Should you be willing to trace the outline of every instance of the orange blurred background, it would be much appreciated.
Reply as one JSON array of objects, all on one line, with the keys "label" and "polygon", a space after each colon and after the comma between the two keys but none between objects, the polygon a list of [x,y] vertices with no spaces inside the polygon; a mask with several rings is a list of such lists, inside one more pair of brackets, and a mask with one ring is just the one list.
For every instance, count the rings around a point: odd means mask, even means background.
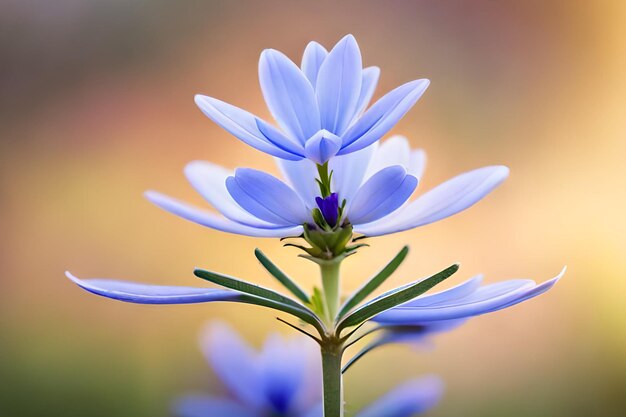
[{"label": "orange blurred background", "polygon": [[606,0],[592,2],[550,1],[345,1],[337,2],[223,1],[201,2],[58,0],[54,2],[9,0],[1,3],[0,128],[0,276],[0,416],[166,416],[172,399],[182,392],[221,389],[197,349],[197,333],[206,319],[226,319],[257,345],[269,331],[290,332],[275,321],[272,311],[229,304],[178,306],[138,306],[102,299],[79,290],[62,275],[66,268],[82,277],[110,277],[177,285],[204,285],[191,275],[194,265],[216,270],[277,288],[252,257],[256,246],[308,286],[316,283],[316,269],[274,240],[228,235],[185,222],[150,205],[141,194],[150,187],[200,204],[181,171],[187,161],[206,159],[229,167],[248,166],[277,172],[271,158],[239,142],[203,116],[192,103],[195,92],[217,97],[268,118],[258,85],[257,60],[262,48],[276,48],[298,60],[308,40],[317,40],[329,47],[347,32],[356,35],[366,64],[383,69],[377,96],[406,81],[425,76],[433,81],[427,93],[392,132],[408,136],[413,146],[427,150],[429,163],[421,191],[459,173],[483,165],[502,163],[511,167],[511,178],[479,205],[450,219],[409,232],[371,240],[371,245],[344,263],[345,290],[351,290],[394,255],[405,242],[412,246],[410,257],[387,286],[398,285],[460,261],[463,267],[448,286],[481,271],[489,282],[526,276],[544,282],[568,264],[567,276],[548,294],[511,309],[475,319],[455,332],[435,338],[435,350],[420,351],[404,346],[388,346],[360,362],[346,376],[348,409],[351,413],[400,382],[423,373],[440,374],[448,388],[443,403],[430,416],[620,416],[626,406],[626,283],[620,262],[626,253],[624,165],[626,151],[626,1]]}]

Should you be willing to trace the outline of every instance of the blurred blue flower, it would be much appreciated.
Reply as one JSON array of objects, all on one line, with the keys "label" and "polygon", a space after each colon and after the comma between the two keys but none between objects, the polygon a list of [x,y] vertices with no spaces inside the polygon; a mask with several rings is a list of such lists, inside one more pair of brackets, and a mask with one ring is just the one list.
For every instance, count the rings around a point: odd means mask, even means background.
[{"label": "blurred blue flower", "polygon": [[254,148],[283,159],[296,161],[306,158],[322,165],[335,155],[344,155],[364,148],[380,139],[402,118],[421,96],[430,82],[424,79],[409,82],[391,91],[381,98],[366,111],[378,81],[380,70],[376,66],[363,69],[360,51],[356,41],[352,35],[347,35],[329,52],[318,43],[312,42],[306,47],[300,68],[279,51],[269,49],[262,52],[259,63],[259,79],[264,98],[269,109],[281,130],[248,112],[211,97],[197,95],[195,101],[204,114],[233,135]]},{"label": "blurred blue flower", "polygon": [[275,160],[287,183],[265,172],[244,168],[232,171],[208,162],[195,161],[187,165],[184,172],[192,185],[221,215],[195,207],[154,191],[145,193],[148,199],[163,209],[191,221],[221,231],[259,237],[283,237],[301,235],[304,223],[313,223],[312,210],[320,208],[329,222],[336,223],[336,217],[330,214],[330,205],[336,209],[344,199],[346,203],[342,216],[354,226],[354,231],[369,236],[378,236],[410,229],[440,220],[466,209],[480,200],[508,177],[509,169],[503,166],[488,166],[464,173],[438,186],[410,202],[410,198],[416,188],[425,166],[425,153],[421,150],[412,150],[406,138],[395,135],[381,144],[375,143],[357,152],[331,159],[328,169],[332,172],[332,189],[338,201],[322,201],[316,179],[318,172],[315,164],[307,160],[297,161]]},{"label": "blurred blue flower", "polygon": [[[321,363],[318,350],[312,342],[302,337],[285,339],[276,334],[269,337],[260,351],[255,351],[248,345],[229,327],[221,323],[211,323],[202,334],[201,348],[212,368],[229,393],[223,396],[191,395],[179,399],[174,406],[174,413],[180,417],[203,417],[218,416],[241,417],[322,417]],[[398,387],[359,413],[356,417],[408,417],[428,410],[439,402],[444,387],[438,377],[430,376],[410,381]]]}]

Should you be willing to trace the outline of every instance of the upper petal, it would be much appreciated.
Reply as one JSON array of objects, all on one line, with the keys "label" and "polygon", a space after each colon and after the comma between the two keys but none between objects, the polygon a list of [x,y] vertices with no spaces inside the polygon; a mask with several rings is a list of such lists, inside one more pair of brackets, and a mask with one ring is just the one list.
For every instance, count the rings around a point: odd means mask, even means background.
[{"label": "upper petal", "polygon": [[391,391],[364,410],[358,413],[356,417],[410,417],[416,414],[424,413],[439,403],[443,394],[444,387],[441,379],[435,376],[429,376],[405,382]]},{"label": "upper petal", "polygon": [[313,40],[306,46],[301,63],[301,69],[302,71],[310,82],[312,86],[316,85],[319,69],[328,54],[327,50],[321,45]]},{"label": "upper petal", "polygon": [[309,81],[302,72],[292,61],[279,51],[269,49],[262,52],[259,64],[259,76],[262,92],[269,109],[274,117],[283,129],[302,144],[320,129],[320,116],[313,87]]},{"label": "upper petal", "polygon": [[504,166],[489,166],[465,173],[445,182],[419,197],[403,208],[401,212],[391,220],[386,219],[366,225],[360,225],[357,232],[370,236],[377,236],[407,230],[443,219],[466,209],[478,202],[508,177],[509,169]]},{"label": "upper petal", "polygon": [[375,91],[379,79],[380,73],[380,68],[374,66],[363,69],[362,74],[362,83],[356,110],[355,113],[355,117],[359,117],[366,108],[371,100]]},{"label": "upper petal", "polygon": [[352,119],[357,109],[362,82],[362,68],[361,55],[356,41],[352,35],[347,35],[334,46],[320,67],[315,90],[320,111],[321,127],[341,136]]},{"label": "upper petal", "polygon": [[[200,95],[195,95],[195,102],[204,114],[230,133],[247,144],[261,151],[277,157],[292,160],[299,160],[303,158],[302,147],[285,136],[266,122],[246,111],[211,97]],[[264,127],[265,133],[260,130],[259,126]]]},{"label": "upper petal", "polygon": [[183,202],[154,191],[149,191],[145,193],[146,198],[159,207],[167,211],[185,219],[201,225],[225,232],[257,237],[284,237],[298,235],[302,233],[302,226],[284,226],[276,225],[266,228],[250,226],[238,223],[205,210],[200,209]]},{"label": "upper petal", "polygon": [[337,154],[341,155],[361,149],[380,139],[402,118],[421,96],[427,88],[429,81],[425,80],[418,80],[407,83],[391,91],[381,98],[371,107],[347,130],[343,136],[343,149]]},{"label": "upper petal", "polygon": [[341,200],[351,201],[354,195],[363,182],[367,168],[373,155],[376,151],[378,144],[375,143],[370,146],[361,150],[345,155],[333,157],[329,162],[329,170],[333,172],[332,180],[333,186],[333,190],[338,193]]},{"label": "upper petal", "polygon": [[300,161],[292,161],[276,158],[275,160],[282,174],[286,179],[293,190],[297,192],[309,209],[316,208],[315,198],[320,195],[320,191],[319,186],[316,180],[318,174],[315,163],[308,159],[304,159]]},{"label": "upper petal", "polygon": [[372,222],[393,212],[406,202],[417,186],[417,179],[411,175],[407,175],[405,168],[398,166],[391,166],[380,171],[365,182],[357,192],[351,202],[348,202],[347,211],[347,216],[351,223],[358,224]]},{"label": "upper petal", "polygon": [[334,156],[335,156],[341,147],[341,139],[334,134],[324,129],[318,132],[314,135],[306,142],[304,154],[307,158],[320,165],[324,164]]},{"label": "upper petal", "polygon": [[261,171],[245,168],[240,168],[235,171],[235,176],[227,179],[226,186],[230,194],[239,205],[253,215],[265,221],[280,225],[291,226],[301,225],[308,220],[310,216],[306,206],[295,192],[290,187],[271,175]]},{"label": "upper petal", "polygon": [[143,304],[180,304],[197,303],[219,301],[236,301],[240,295],[235,291],[219,289],[175,286],[165,286],[144,284],[124,281],[105,279],[88,279],[84,280],[76,277],[69,272],[66,272],[66,276],[80,287],[88,291],[98,295],[122,301]]},{"label": "upper petal", "polygon": [[397,165],[401,166],[408,170],[411,156],[411,148],[408,140],[406,137],[399,135],[394,135],[380,142],[376,151],[373,155],[367,170],[366,177],[367,179],[381,170],[390,166]]}]

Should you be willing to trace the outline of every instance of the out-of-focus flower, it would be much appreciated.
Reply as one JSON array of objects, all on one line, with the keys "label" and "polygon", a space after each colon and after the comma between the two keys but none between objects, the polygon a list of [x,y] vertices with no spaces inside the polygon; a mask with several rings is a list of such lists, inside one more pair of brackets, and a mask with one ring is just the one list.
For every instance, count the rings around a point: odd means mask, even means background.
[{"label": "out-of-focus flower", "polygon": [[221,231],[259,237],[282,237],[299,235],[310,225],[319,225],[320,219],[313,216],[318,209],[326,225],[335,229],[349,224],[355,232],[370,236],[378,236],[410,229],[443,219],[468,208],[483,198],[508,176],[509,170],[503,166],[488,166],[464,173],[445,182],[413,200],[409,201],[422,175],[425,164],[425,153],[421,150],[412,150],[406,138],[395,135],[380,145],[374,144],[360,151],[334,158],[329,162],[328,169],[332,174],[331,182],[332,194],[322,199],[317,180],[318,170],[312,161],[288,161],[276,159],[286,183],[264,172],[243,168],[232,171],[210,163],[197,161],[186,165],[185,174],[192,185],[221,215],[195,207],[151,190],[145,194],[148,199],[163,209],[186,219]]},{"label": "out-of-focus flower", "polygon": [[365,111],[372,97],[381,71],[376,67],[363,68],[360,51],[356,41],[352,35],[347,35],[329,52],[317,42],[311,42],[305,50],[300,68],[280,51],[269,49],[262,52],[259,64],[259,76],[261,88],[268,108],[281,129],[276,128],[253,114],[211,97],[197,95],[195,101],[204,114],[233,135],[254,148],[285,160],[300,160],[306,158],[322,165],[335,155],[344,155],[364,148],[380,139],[399,121],[421,96],[430,82],[424,79],[409,82],[389,92]]},{"label": "out-of-focus flower", "polygon": [[[278,335],[269,336],[260,352],[255,351],[248,345],[229,327],[220,323],[213,323],[202,333],[201,348],[212,368],[228,392],[226,396],[189,395],[179,399],[174,406],[174,413],[181,417],[203,417],[218,416],[241,417],[322,417],[321,365],[318,351],[312,342],[302,337],[286,339]],[[428,410],[439,402],[444,387],[438,377],[429,376],[404,383],[359,413],[357,417],[408,417]]]}]

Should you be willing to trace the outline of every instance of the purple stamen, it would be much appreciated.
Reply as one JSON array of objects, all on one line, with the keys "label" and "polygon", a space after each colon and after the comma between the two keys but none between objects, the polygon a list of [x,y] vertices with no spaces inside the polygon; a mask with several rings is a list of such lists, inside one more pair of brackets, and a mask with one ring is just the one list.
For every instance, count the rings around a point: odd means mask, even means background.
[{"label": "purple stamen", "polygon": [[337,223],[339,212],[339,201],[337,193],[331,193],[330,195],[324,198],[316,197],[316,202],[324,218],[330,227],[335,227]]}]

